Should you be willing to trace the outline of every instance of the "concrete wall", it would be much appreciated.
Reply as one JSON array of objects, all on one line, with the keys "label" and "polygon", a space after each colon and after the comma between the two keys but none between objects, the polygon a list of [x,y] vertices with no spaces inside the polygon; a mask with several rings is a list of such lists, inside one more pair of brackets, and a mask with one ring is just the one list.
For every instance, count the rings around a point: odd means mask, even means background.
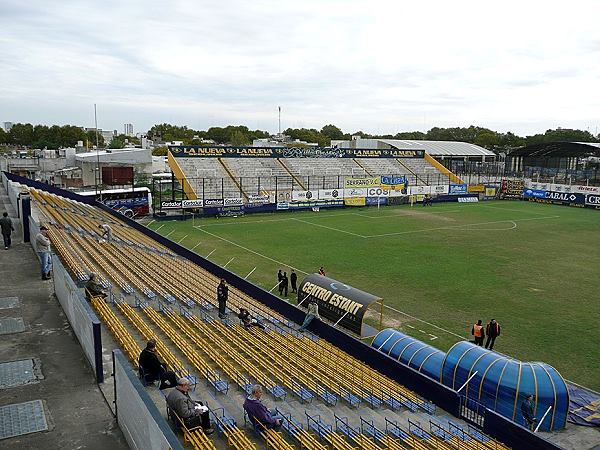
[{"label": "concrete wall", "polygon": [[92,366],[98,383],[104,382],[104,377],[102,361],[102,348],[100,328],[100,321],[91,307],[83,295],[81,290],[77,287],[57,256],[54,254],[52,259],[55,293],[88,360]]},{"label": "concrete wall", "polygon": [[117,421],[131,449],[158,450],[183,450],[182,446],[152,400],[150,398],[136,375],[132,370],[128,360],[120,350],[113,350],[113,363],[115,398]]}]

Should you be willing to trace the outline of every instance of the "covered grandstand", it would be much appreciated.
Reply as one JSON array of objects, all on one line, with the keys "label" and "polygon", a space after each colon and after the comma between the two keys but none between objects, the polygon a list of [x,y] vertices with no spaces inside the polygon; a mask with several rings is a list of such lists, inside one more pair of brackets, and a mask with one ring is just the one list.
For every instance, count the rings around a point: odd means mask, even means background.
[{"label": "covered grandstand", "polygon": [[598,159],[600,158],[600,143],[568,142],[546,142],[526,146],[511,151],[506,158],[506,171],[510,174],[520,173],[537,181],[555,181],[559,180],[577,182],[585,181],[596,185],[600,180]]},{"label": "covered grandstand", "polygon": [[[159,356],[181,375],[202,381],[197,386],[202,396],[210,396],[212,416],[220,432],[223,445],[241,449],[259,448],[261,441],[274,448],[393,448],[446,449],[475,448],[489,449],[516,448],[556,448],[553,444],[518,427],[491,411],[485,411],[479,428],[461,422],[460,398],[453,390],[395,362],[391,359],[323,321],[311,325],[311,335],[298,334],[294,329],[304,316],[304,312],[217,265],[95,202],[44,184],[6,174],[11,180],[28,186],[33,205],[32,225],[49,224],[51,239],[57,253],[56,261],[77,284],[94,271],[111,294],[108,303],[93,298],[92,306],[135,369],[140,348],[146,339],[158,339]],[[252,383],[263,384],[285,419],[283,432],[258,435],[243,426],[242,401]],[[217,320],[215,312],[215,290],[220,278],[225,278],[231,286],[229,303],[233,313],[242,305],[270,326],[266,332],[256,329],[246,330],[233,320]],[[196,448],[215,448],[215,444],[199,431],[184,431],[186,439]],[[112,223],[114,234],[113,242],[100,242],[97,233],[99,223]],[[506,440],[507,446],[484,435],[487,430]],[[158,395],[153,395],[159,409],[164,412],[164,400]],[[434,403],[456,417],[449,421],[448,414],[437,409]],[[71,301],[85,303],[80,294]]]}]

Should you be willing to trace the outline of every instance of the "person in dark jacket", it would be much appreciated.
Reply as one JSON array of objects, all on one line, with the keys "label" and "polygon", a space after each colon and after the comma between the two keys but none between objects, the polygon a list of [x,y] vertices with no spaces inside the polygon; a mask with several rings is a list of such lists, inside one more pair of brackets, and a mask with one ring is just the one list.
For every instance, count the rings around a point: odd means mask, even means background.
[{"label": "person in dark jacket", "polygon": [[217,292],[218,308],[219,308],[218,313],[219,318],[226,318],[226,304],[228,297],[228,287],[224,279],[223,278],[217,288]]},{"label": "person in dark jacket", "polygon": [[537,419],[535,418],[534,411],[533,394],[526,394],[526,399],[521,403],[521,409],[522,415],[526,425],[529,429],[533,431]]},{"label": "person in dark jacket", "polygon": [[296,293],[297,291],[297,275],[294,270],[293,268],[291,271],[290,278],[292,293]]},{"label": "person in dark jacket", "polygon": [[500,325],[495,319],[491,319],[491,321],[487,324],[486,329],[487,339],[485,345],[486,350],[488,347],[491,351],[493,348],[496,337],[500,335],[501,329]]},{"label": "person in dark jacket", "polygon": [[287,272],[284,272],[283,275],[282,284],[283,282],[283,287],[282,292],[283,290],[283,294],[286,298],[288,295],[288,288],[289,284],[287,274]]},{"label": "person in dark jacket", "polygon": [[156,354],[156,340],[152,339],[147,342],[146,348],[140,353],[138,361],[140,368],[142,369],[145,376],[145,381],[149,383],[156,381],[160,381],[159,389],[163,389],[175,387],[177,383],[177,375],[172,371],[167,370],[167,363],[161,363]]},{"label": "person in dark jacket", "polygon": [[255,319],[251,316],[250,312],[244,308],[240,308],[238,316],[243,326],[247,329],[253,326],[256,326],[262,329],[265,329],[265,326],[260,323]]},{"label": "person in dark jacket", "polygon": [[8,213],[4,211],[3,216],[0,220],[0,225],[4,243],[5,249],[8,250],[11,245],[11,235],[14,230],[11,219],[8,217]]},{"label": "person in dark jacket", "polygon": [[201,426],[205,434],[209,435],[215,432],[211,425],[208,407],[204,406],[202,402],[193,400],[188,393],[191,383],[187,378],[180,378],[177,382],[176,389],[172,389],[166,397],[166,401],[169,408],[175,412],[177,416],[183,420],[186,428],[191,429]]},{"label": "person in dark jacket", "polygon": [[252,387],[251,395],[244,401],[243,408],[247,414],[249,419],[254,426],[257,426],[257,422],[258,422],[268,429],[274,428],[276,432],[281,428],[282,418],[276,410],[269,410],[260,400],[263,393],[262,387],[259,384]]},{"label": "person in dark jacket", "polygon": [[485,333],[484,328],[482,324],[482,320],[478,320],[478,322],[472,326],[472,334],[474,337],[474,342],[476,345],[483,346],[483,341],[485,337]]},{"label": "person in dark jacket", "polygon": [[104,300],[107,296],[101,284],[97,282],[96,274],[92,272],[89,274],[89,278],[85,286],[85,297],[89,302],[94,297],[102,297]]}]

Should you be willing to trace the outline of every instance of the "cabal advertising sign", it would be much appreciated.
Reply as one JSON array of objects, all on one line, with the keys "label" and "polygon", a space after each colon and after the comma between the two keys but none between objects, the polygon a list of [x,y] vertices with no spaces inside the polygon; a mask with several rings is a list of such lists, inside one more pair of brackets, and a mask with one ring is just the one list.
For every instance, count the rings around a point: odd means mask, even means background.
[{"label": "cabal advertising sign", "polygon": [[361,334],[363,317],[367,309],[372,303],[380,301],[380,298],[328,277],[316,273],[314,274],[309,274],[301,283],[298,290],[298,303],[307,308],[309,301],[316,301],[318,305],[320,315],[335,323],[339,322],[341,326],[357,334]]}]

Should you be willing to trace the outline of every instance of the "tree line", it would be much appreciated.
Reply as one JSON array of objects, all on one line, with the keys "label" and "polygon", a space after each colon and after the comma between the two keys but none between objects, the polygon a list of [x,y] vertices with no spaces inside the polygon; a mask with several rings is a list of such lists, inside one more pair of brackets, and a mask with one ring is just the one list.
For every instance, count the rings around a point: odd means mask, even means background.
[{"label": "tree line", "polygon": [[[308,128],[287,128],[284,133],[292,138],[311,143],[316,143],[320,146],[329,146],[332,140],[348,140],[357,135],[363,138],[398,139],[403,140],[425,140],[458,141],[472,143],[491,150],[501,151],[521,146],[546,142],[599,142],[600,136],[595,136],[588,131],[557,128],[542,133],[523,137],[510,132],[503,133],[477,126],[444,128],[435,127],[426,132],[417,131],[378,135],[357,131],[353,133],[346,133],[336,126],[329,123],[320,129]],[[9,132],[0,129],[0,144],[37,148],[57,149],[63,147],[74,147],[78,141],[84,141],[84,146],[93,147],[96,143],[96,135],[94,131],[86,131],[82,128],[73,125],[53,126],[25,124],[18,123],[13,125]],[[182,141],[186,145],[201,145],[207,140],[211,140],[218,144],[226,144],[236,146],[250,145],[254,139],[267,138],[271,134],[261,130],[251,130],[244,125],[220,127],[211,127],[206,130],[196,130],[187,127],[164,123],[154,125],[147,133],[149,139],[159,142]],[[123,135],[117,135],[109,147],[116,148],[124,146],[126,142],[139,144],[139,140]],[[104,140],[99,133],[98,138],[100,148],[104,146]],[[167,153],[164,148],[157,153]]]}]

